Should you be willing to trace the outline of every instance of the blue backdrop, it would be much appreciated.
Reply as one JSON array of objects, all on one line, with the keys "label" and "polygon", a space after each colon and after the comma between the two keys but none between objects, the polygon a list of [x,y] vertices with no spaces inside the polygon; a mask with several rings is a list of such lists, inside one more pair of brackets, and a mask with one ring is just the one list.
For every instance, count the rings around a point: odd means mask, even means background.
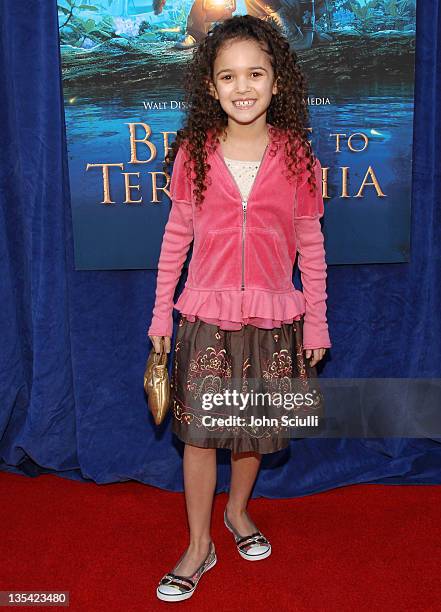
[{"label": "blue backdrop", "polygon": [[[150,345],[146,334],[154,301],[156,271],[74,271],[72,230],[61,82],[56,0],[0,0],[1,62],[0,231],[1,284],[0,333],[0,461],[2,470],[32,475],[51,472],[69,478],[106,483],[133,479],[169,490],[182,490],[181,445],[171,434],[169,423],[157,430],[149,414],[141,382]],[[411,263],[328,267],[328,315],[333,346],[321,373],[328,377],[439,377],[441,352],[440,265],[440,118],[439,112],[441,60],[439,0],[418,3],[416,93],[411,252]],[[293,439],[288,449],[264,458],[253,496],[293,497],[354,483],[441,483],[441,443],[435,439]],[[219,451],[218,492],[229,489],[229,451]]]}]

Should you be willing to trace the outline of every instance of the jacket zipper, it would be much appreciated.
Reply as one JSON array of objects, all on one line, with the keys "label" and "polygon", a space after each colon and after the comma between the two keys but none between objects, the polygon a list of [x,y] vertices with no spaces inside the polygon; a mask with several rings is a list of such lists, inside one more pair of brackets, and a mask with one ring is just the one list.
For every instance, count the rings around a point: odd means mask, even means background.
[{"label": "jacket zipper", "polygon": [[242,203],[243,214],[242,219],[242,279],[241,288],[242,292],[245,288],[244,283],[244,256],[245,234],[246,216],[247,204],[247,200],[243,200]]},{"label": "jacket zipper", "polygon": [[242,274],[241,291],[245,290],[244,275],[244,262],[245,240],[246,215],[248,202],[255,187],[259,173],[263,165],[266,156],[267,150],[269,145],[267,143],[257,172],[252,185],[251,190],[246,200],[242,199],[242,194],[233,174],[231,172],[222,155],[218,151],[218,154],[227,170],[232,178],[235,185],[240,196],[242,204],[242,249]]}]

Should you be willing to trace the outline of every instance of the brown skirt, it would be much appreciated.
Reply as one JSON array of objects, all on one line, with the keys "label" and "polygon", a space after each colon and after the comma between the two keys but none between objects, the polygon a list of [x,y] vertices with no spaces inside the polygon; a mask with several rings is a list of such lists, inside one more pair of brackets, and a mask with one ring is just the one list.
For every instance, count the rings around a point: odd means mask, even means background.
[{"label": "brown skirt", "polygon": [[[229,331],[197,319],[192,323],[181,313],[174,347],[171,383],[172,431],[184,443],[204,448],[229,448],[235,453],[252,451],[264,454],[274,452],[287,447],[292,436],[292,420],[287,427],[281,418],[282,414],[289,416],[322,415],[322,397],[308,408],[304,402],[300,406],[292,404],[289,411],[278,405],[258,405],[258,400],[242,404],[230,394],[230,401],[225,400],[226,390],[241,393],[290,393],[291,400],[295,392],[307,392],[311,390],[311,379],[317,378],[316,366],[312,367],[304,356],[303,343],[303,317],[290,324],[283,323],[280,328],[264,329],[251,325],[244,325],[241,330]],[[206,402],[207,395],[213,398],[215,393],[220,400]]]}]

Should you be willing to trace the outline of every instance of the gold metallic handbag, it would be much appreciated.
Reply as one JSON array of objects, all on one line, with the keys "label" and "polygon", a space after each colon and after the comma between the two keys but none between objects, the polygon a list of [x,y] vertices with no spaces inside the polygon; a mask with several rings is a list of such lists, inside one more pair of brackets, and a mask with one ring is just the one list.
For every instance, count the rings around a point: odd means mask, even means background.
[{"label": "gold metallic handbag", "polygon": [[167,355],[164,345],[164,340],[162,337],[160,353],[156,353],[154,347],[151,350],[147,362],[144,375],[144,388],[148,398],[148,404],[156,425],[160,425],[164,419],[170,406],[170,384],[167,366]]}]

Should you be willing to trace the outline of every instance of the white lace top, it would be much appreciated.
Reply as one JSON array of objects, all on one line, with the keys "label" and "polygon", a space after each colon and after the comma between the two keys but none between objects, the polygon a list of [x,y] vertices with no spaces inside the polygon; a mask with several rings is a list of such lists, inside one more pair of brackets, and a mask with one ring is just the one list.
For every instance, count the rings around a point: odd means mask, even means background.
[{"label": "white lace top", "polygon": [[255,161],[237,160],[224,157],[225,162],[233,175],[240,189],[243,199],[247,200],[253,184],[256,175],[261,162],[259,161]]}]

